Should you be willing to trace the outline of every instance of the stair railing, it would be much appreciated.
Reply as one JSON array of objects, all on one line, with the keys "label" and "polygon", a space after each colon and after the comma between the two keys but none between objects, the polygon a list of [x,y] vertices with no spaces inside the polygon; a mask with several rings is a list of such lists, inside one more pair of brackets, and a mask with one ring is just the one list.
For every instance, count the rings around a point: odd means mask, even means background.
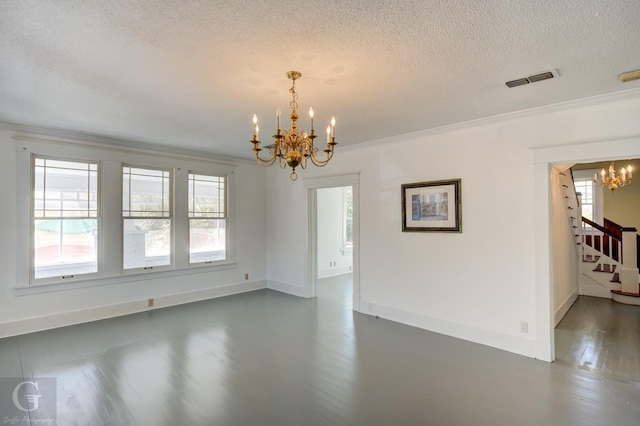
[{"label": "stair railing", "polygon": [[[622,241],[623,229],[624,227],[606,218],[605,217],[603,223],[605,228],[611,231],[617,235]],[[640,265],[640,235],[636,235],[636,248],[637,246],[636,255],[637,253],[636,265]]]},{"label": "stair railing", "polygon": [[622,256],[622,236],[613,231],[602,226],[582,216],[582,244],[586,247],[590,247],[595,251],[600,253],[606,256],[616,263],[621,265],[623,261]]}]

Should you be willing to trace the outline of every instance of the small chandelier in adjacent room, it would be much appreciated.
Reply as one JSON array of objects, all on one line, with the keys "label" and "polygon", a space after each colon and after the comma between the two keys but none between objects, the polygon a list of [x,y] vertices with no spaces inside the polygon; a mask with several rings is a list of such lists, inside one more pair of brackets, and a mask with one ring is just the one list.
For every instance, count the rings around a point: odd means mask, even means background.
[{"label": "small chandelier in adjacent room", "polygon": [[290,103],[291,112],[289,116],[292,125],[289,130],[280,130],[280,108],[276,110],[277,122],[277,130],[274,139],[274,144],[265,147],[270,155],[265,159],[260,156],[261,146],[257,116],[253,114],[254,133],[251,141],[258,163],[264,166],[271,166],[277,159],[282,170],[288,165],[292,169],[290,178],[293,182],[297,179],[296,167],[306,168],[308,159],[317,167],[323,167],[330,161],[333,156],[335,144],[335,117],[331,118],[331,123],[327,128],[326,145],[324,151],[325,159],[318,158],[319,148],[314,147],[314,139],[318,136],[313,132],[314,114],[312,107],[309,111],[311,127],[309,133],[297,130],[297,120],[298,96],[295,90],[295,81],[301,77],[301,73],[297,71],[290,71],[285,75],[292,80],[292,85],[289,91],[293,97]]},{"label": "small chandelier in adjacent room", "polygon": [[629,164],[625,170],[624,166],[620,171],[620,175],[616,175],[614,166],[614,162],[611,162],[608,171],[608,176],[603,167],[600,173],[601,177],[602,178],[598,179],[598,174],[595,172],[593,181],[596,183],[600,183],[602,187],[608,187],[612,192],[619,188],[629,184],[632,182],[632,168]]}]

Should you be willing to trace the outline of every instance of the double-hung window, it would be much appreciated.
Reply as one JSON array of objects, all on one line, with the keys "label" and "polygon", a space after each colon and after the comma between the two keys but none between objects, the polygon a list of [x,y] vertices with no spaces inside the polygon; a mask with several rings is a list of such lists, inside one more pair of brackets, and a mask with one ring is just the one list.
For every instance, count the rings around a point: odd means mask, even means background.
[{"label": "double-hung window", "polygon": [[123,269],[151,268],[172,265],[171,246],[172,227],[171,192],[171,170],[126,166],[122,166],[123,185],[122,189],[123,201]]},{"label": "double-hung window", "polygon": [[191,268],[203,271],[232,268],[235,262],[233,200],[236,166],[216,163],[206,159],[167,155],[155,155],[151,152],[131,152],[97,144],[84,146],[24,137],[17,141],[16,159],[18,163],[17,196],[17,228],[20,236],[17,240],[17,288],[34,287],[28,291],[48,291],[45,287],[69,288],[134,281],[153,277],[176,276]]},{"label": "double-hung window", "polygon": [[99,166],[98,162],[61,160],[33,155],[32,160],[32,245],[31,268],[32,280],[41,280],[54,278],[63,279],[98,272],[98,245],[100,218]]},{"label": "double-hung window", "polygon": [[189,173],[188,178],[189,255],[189,264],[209,263],[226,259],[226,226],[227,222],[226,193],[226,176],[221,176]]},{"label": "double-hung window", "polygon": [[598,170],[588,169],[586,170],[577,170],[573,171],[575,189],[577,193],[581,193],[581,214],[586,218],[598,224],[602,225],[603,217],[603,198],[602,187],[593,183],[593,176]]},{"label": "double-hung window", "polygon": [[582,216],[592,221],[596,220],[595,219],[594,210],[594,199],[593,182],[591,178],[585,179],[575,179],[574,182],[576,192],[581,194],[581,212]]}]

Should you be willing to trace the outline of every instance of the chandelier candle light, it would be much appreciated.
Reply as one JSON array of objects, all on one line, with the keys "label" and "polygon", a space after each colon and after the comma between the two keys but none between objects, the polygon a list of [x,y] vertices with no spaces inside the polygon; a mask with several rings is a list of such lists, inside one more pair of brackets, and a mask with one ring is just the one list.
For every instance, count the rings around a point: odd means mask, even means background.
[{"label": "chandelier candle light", "polygon": [[[600,185],[604,187],[608,187],[612,192],[619,188],[631,183],[632,179],[632,168],[629,164],[625,170],[624,166],[620,171],[620,175],[616,175],[614,167],[614,162],[611,162],[608,170],[609,172],[607,177],[607,175],[604,168],[600,171],[601,179]],[[598,174],[595,172],[593,181],[598,184]]]},{"label": "chandelier candle light", "polygon": [[274,144],[265,147],[269,153],[269,158],[265,159],[260,156],[261,147],[259,137],[259,129],[257,115],[253,115],[254,134],[251,141],[258,163],[264,166],[271,166],[277,159],[282,170],[288,165],[292,169],[290,179],[294,182],[297,178],[296,167],[300,166],[305,170],[309,159],[313,164],[319,167],[326,166],[333,156],[335,143],[335,116],[331,120],[331,124],[326,128],[327,135],[326,146],[324,150],[326,158],[322,160],[317,157],[319,148],[314,147],[314,139],[318,137],[314,132],[314,111],[310,107],[309,112],[311,127],[308,135],[305,131],[297,131],[297,121],[299,117],[297,113],[298,103],[298,96],[295,90],[295,81],[303,75],[297,71],[290,71],[285,75],[292,80],[292,85],[289,91],[293,97],[290,103],[291,112],[289,116],[291,124],[290,130],[281,130],[280,125],[280,108],[276,109],[277,129],[274,139]]}]

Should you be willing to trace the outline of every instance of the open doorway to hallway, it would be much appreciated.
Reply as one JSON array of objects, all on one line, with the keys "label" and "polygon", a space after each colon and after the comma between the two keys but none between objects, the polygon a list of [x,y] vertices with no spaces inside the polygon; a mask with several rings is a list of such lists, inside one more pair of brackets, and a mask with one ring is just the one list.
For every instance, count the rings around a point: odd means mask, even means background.
[{"label": "open doorway to hallway", "polygon": [[[580,193],[578,208],[570,211],[563,200],[553,199],[558,211],[568,212],[576,239],[568,248],[569,255],[577,251],[577,264],[572,261],[573,256],[564,257],[561,239],[556,234],[564,235],[561,221],[554,221],[554,305],[556,310],[555,349],[556,361],[598,374],[618,377],[627,380],[640,381],[640,370],[637,363],[640,358],[640,324],[637,320],[640,315],[640,306],[624,303],[634,303],[640,297],[638,277],[628,276],[626,283],[633,288],[635,283],[635,298],[628,292],[623,293],[628,299],[615,301],[622,288],[620,273],[624,269],[637,271],[637,256],[633,254],[640,244],[640,236],[623,244],[621,229],[629,231],[640,228],[640,187],[631,185],[610,186],[601,184],[606,168],[614,164],[611,159],[594,162],[573,164],[563,175],[568,189],[573,184],[576,193]],[[623,166],[625,171],[637,170],[640,166],[640,159],[616,159],[616,174]],[[575,272],[566,274],[572,268]]]},{"label": "open doorway to hallway", "polygon": [[316,287],[316,295],[319,299],[341,304],[349,310],[353,310],[353,268],[354,228],[353,187],[349,186],[316,189],[316,216],[317,220],[316,259],[317,268]]},{"label": "open doorway to hallway", "polygon": [[536,358],[547,361],[553,361],[555,357],[555,340],[554,336],[556,303],[563,301],[554,294],[556,279],[553,241],[552,237],[554,229],[551,216],[552,202],[551,170],[554,164],[568,164],[585,163],[607,159],[618,160],[627,158],[640,158],[640,139],[636,136],[627,138],[611,139],[573,143],[568,145],[546,146],[533,149],[534,187],[534,215],[536,219],[534,225],[535,242],[534,246],[535,256],[535,293],[536,330],[534,351]]}]

